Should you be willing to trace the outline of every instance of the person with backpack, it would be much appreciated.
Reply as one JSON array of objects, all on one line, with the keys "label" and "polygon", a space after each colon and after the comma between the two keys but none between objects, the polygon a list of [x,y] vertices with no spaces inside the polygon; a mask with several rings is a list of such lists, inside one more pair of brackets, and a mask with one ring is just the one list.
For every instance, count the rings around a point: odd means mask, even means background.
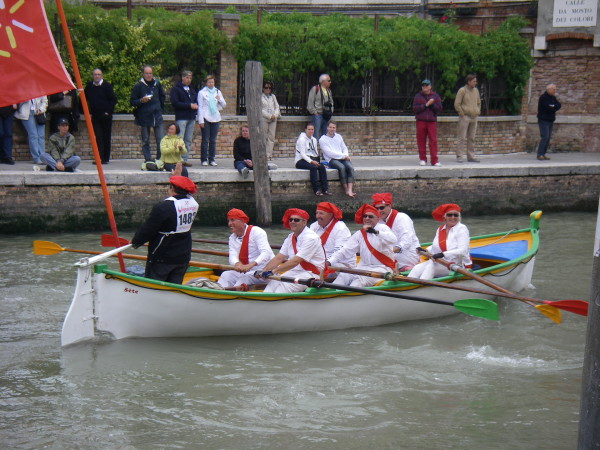
[{"label": "person with backpack", "polygon": [[325,135],[327,132],[327,125],[330,119],[332,118],[334,110],[334,101],[330,87],[331,85],[331,77],[327,74],[322,74],[319,78],[319,84],[312,87],[309,92],[307,104],[307,109],[312,116],[312,120],[315,130],[315,137],[318,141],[321,135]]}]

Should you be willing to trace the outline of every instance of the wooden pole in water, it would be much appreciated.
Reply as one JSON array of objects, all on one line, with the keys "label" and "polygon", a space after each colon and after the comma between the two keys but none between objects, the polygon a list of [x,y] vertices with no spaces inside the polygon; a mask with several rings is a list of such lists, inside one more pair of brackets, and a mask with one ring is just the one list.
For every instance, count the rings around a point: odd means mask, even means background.
[{"label": "wooden pole in water", "polygon": [[263,78],[263,72],[261,63],[256,61],[247,61],[245,68],[245,93],[248,123],[250,135],[254,180],[254,188],[257,214],[256,221],[257,225],[269,227],[272,223],[270,181],[268,171],[266,149],[266,136],[262,128],[262,99],[261,101]]},{"label": "wooden pole in water", "polygon": [[585,449],[600,448],[600,401],[600,214],[597,221],[594,249],[591,291],[589,309],[582,385],[579,428],[578,449]]}]

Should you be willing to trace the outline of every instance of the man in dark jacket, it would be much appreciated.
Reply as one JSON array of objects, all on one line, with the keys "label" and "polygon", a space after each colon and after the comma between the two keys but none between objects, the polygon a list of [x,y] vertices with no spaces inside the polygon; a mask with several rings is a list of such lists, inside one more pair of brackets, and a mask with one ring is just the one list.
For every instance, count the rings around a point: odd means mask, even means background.
[{"label": "man in dark jacket", "polygon": [[537,152],[537,160],[550,160],[551,158],[546,156],[546,152],[549,145],[553,127],[553,124],[556,118],[556,113],[562,106],[555,96],[556,92],[556,86],[553,84],[549,84],[546,89],[546,90],[540,97],[538,103],[538,111],[537,115],[540,134],[540,141]]},{"label": "man in dark jacket", "polygon": [[149,142],[150,136],[150,129],[153,128],[157,149],[157,154],[156,159],[160,159],[160,143],[164,135],[162,111],[165,101],[165,94],[163,88],[158,79],[154,78],[152,66],[146,64],[142,70],[142,78],[133,87],[130,98],[130,103],[134,108],[135,123],[141,127],[141,131],[142,149],[145,161],[152,161]]},{"label": "man in dark jacket", "polygon": [[92,80],[88,82],[84,90],[86,99],[89,106],[94,133],[102,164],[108,164],[110,160],[112,126],[113,114],[117,99],[111,84],[103,80],[103,73],[98,67],[92,70]]},{"label": "man in dark jacket", "polygon": [[148,254],[145,272],[145,277],[173,283],[181,284],[191,258],[192,241],[191,228],[198,209],[198,204],[192,196],[196,191],[196,186],[189,178],[181,176],[172,176],[169,180],[169,197],[154,206],[149,217],[136,233],[131,242],[135,249],[149,241]]},{"label": "man in dark jacket", "polygon": [[441,99],[438,94],[432,91],[431,81],[427,79],[422,81],[422,90],[415,95],[412,107],[415,114],[416,122],[416,137],[420,161],[420,165],[425,166],[427,163],[426,143],[428,138],[432,166],[442,166],[438,159],[437,132],[437,116],[442,110],[442,104]]},{"label": "man in dark jacket", "polygon": [[183,71],[181,77],[181,81],[176,84],[170,91],[170,100],[175,112],[175,121],[180,129],[180,136],[184,141],[187,152],[183,156],[184,161],[183,165],[191,168],[192,164],[188,162],[188,158],[191,153],[191,146],[193,138],[193,133],[198,110],[197,95],[197,91],[191,86],[192,76],[192,71]]}]

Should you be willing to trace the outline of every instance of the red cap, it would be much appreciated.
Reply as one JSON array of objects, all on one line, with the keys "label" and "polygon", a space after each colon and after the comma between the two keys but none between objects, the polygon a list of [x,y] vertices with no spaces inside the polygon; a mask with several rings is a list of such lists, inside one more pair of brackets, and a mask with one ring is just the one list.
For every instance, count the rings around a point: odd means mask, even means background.
[{"label": "red cap", "polygon": [[461,212],[461,208],[456,204],[455,204],[449,203],[451,204],[443,204],[439,206],[432,212],[432,216],[436,221],[443,222],[445,214],[449,211],[456,211]]},{"label": "red cap", "polygon": [[367,204],[363,204],[357,211],[354,218],[356,224],[362,224],[364,223],[363,219],[363,215],[366,213],[370,212],[374,214],[378,219],[379,215],[379,211],[376,208],[372,206]]},{"label": "red cap", "polygon": [[249,218],[243,211],[239,209],[234,208],[230,210],[229,210],[227,214],[227,219],[237,219],[245,223],[249,223]]},{"label": "red cap", "polygon": [[333,218],[340,220],[343,216],[342,212],[338,207],[333,204],[329,202],[321,202],[317,205],[316,210],[319,210],[333,214]]},{"label": "red cap", "polygon": [[376,193],[372,195],[372,205],[377,205],[381,203],[382,203],[390,205],[392,204],[392,194],[390,193]]},{"label": "red cap", "polygon": [[295,208],[291,208],[285,211],[282,221],[284,228],[290,229],[289,222],[289,220],[290,216],[295,215],[300,217],[308,221],[310,217],[308,213],[305,211],[301,209]]},{"label": "red cap", "polygon": [[169,182],[173,185],[180,188],[184,190],[190,194],[194,194],[197,190],[196,186],[192,180],[187,177],[181,176],[173,176],[169,178]]}]

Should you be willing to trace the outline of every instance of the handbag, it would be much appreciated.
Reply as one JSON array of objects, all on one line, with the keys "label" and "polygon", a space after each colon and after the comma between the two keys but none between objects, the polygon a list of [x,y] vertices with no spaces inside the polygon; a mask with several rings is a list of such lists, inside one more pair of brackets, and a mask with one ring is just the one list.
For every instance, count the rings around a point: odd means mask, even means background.
[{"label": "handbag", "polygon": [[62,99],[56,102],[52,102],[48,107],[48,111],[52,113],[71,112],[73,105],[73,98],[69,95],[64,95]]},{"label": "handbag", "polygon": [[45,113],[35,114],[35,120],[38,125],[45,125],[46,123],[46,118]]}]

